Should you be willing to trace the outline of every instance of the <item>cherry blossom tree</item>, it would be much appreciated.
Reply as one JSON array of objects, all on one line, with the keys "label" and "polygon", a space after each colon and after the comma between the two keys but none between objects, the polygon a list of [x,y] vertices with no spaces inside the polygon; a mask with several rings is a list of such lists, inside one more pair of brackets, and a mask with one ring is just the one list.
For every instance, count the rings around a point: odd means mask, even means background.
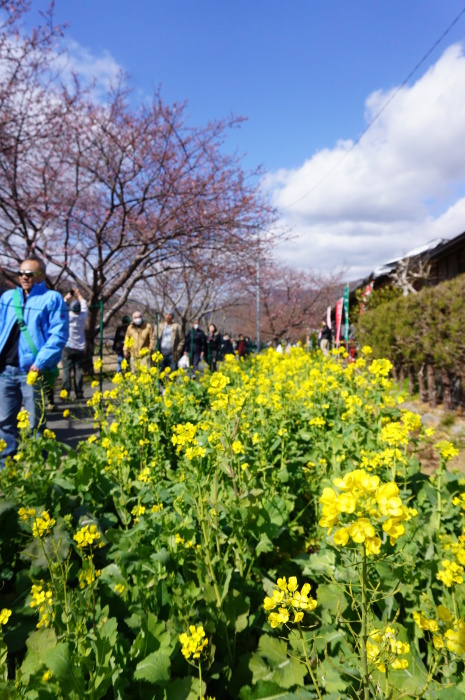
[{"label": "cherry blossom tree", "polygon": [[[171,267],[183,256],[221,256],[253,246],[257,231],[269,228],[275,216],[259,190],[259,172],[245,173],[238,158],[225,154],[226,132],[240,123],[238,118],[212,122],[203,127],[191,127],[185,123],[185,105],[167,105],[157,93],[150,102],[133,108],[123,76],[102,105],[94,100],[91,93],[81,89],[77,76],[72,91],[55,75],[51,44],[52,32],[43,32],[39,50],[17,54],[20,68],[15,75],[7,49],[8,41],[0,42],[0,75],[4,75],[3,62],[10,66],[10,77],[0,84],[0,127],[3,145],[0,151],[0,225],[2,233],[1,255],[11,266],[31,250],[49,261],[50,285],[62,285],[66,281],[81,288],[90,305],[89,329],[95,328],[99,300],[104,299],[104,326],[143,285]],[[21,47],[38,42],[22,35],[16,40]],[[1,29],[7,38],[12,26],[4,25]]]}]

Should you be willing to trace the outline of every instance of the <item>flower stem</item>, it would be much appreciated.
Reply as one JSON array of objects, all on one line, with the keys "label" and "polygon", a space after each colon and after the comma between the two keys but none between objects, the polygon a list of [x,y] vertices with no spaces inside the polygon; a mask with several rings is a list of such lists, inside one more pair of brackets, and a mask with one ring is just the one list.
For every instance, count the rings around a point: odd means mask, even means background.
[{"label": "flower stem", "polygon": [[202,700],[203,695],[202,688],[202,677],[201,664],[199,661],[199,667],[198,665],[199,671],[199,700]]},{"label": "flower stem", "polygon": [[370,695],[369,690],[368,668],[367,651],[367,566],[367,558],[365,545],[363,543],[362,548],[362,566],[361,589],[362,596],[361,625],[361,655],[362,677],[363,700],[369,700]]},{"label": "flower stem", "polygon": [[305,641],[300,623],[297,623],[301,640],[302,646],[303,651],[307,667],[309,672],[318,697],[322,700],[322,698],[317,681],[310,663],[307,652],[306,647]]},{"label": "flower stem", "polygon": [[440,659],[440,654],[437,654],[435,661],[431,670],[429,674],[428,675],[425,685],[419,695],[417,696],[417,700],[419,700],[423,697],[427,690],[430,684],[433,679],[435,673]]},{"label": "flower stem", "polygon": [[443,466],[443,461],[441,458],[441,463],[437,473],[436,489],[437,493],[437,520],[436,525],[438,531],[440,529],[442,513],[442,476]]}]

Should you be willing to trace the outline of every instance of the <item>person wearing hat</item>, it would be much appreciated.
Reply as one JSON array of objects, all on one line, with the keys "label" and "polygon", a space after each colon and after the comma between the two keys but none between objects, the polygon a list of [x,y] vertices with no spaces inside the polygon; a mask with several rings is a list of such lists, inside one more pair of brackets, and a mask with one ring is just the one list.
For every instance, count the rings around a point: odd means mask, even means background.
[{"label": "person wearing hat", "polygon": [[122,319],[122,323],[118,326],[116,330],[112,347],[113,351],[117,354],[117,372],[121,372],[121,363],[124,358],[124,343],[126,332],[131,320],[129,316],[125,315]]},{"label": "person wearing hat", "polygon": [[85,348],[86,344],[85,333],[85,328],[88,312],[87,302],[77,288],[74,288],[64,296],[64,300],[68,304],[69,312],[69,338],[63,350],[62,359],[62,367],[63,371],[62,384],[63,388],[70,394],[71,390],[71,374],[73,377],[73,387],[77,399],[81,399],[84,397],[83,386],[83,365],[85,358]]},{"label": "person wearing hat", "polygon": [[[0,301],[0,444],[6,443],[0,454],[0,470],[13,458],[18,446],[18,413],[23,405],[29,416],[29,423],[32,430],[41,430],[46,426],[43,408],[43,379],[45,373],[53,371],[60,359],[68,335],[69,313],[61,294],[46,287],[46,267],[44,261],[32,253],[20,264],[18,271],[18,286],[3,293]],[[35,373],[38,381],[28,382],[30,373]]]},{"label": "person wearing hat", "polygon": [[184,339],[181,327],[178,323],[174,323],[174,313],[171,309],[164,312],[164,323],[161,323],[158,329],[158,334],[156,340],[156,349],[162,354],[161,371],[169,367],[173,371],[177,369],[178,363],[183,351],[184,345]]}]

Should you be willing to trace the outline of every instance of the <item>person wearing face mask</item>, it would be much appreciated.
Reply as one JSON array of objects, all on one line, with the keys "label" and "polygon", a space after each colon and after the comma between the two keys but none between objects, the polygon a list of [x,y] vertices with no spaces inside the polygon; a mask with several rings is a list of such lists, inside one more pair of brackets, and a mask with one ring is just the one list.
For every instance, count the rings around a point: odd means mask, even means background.
[{"label": "person wearing face mask", "polygon": [[147,349],[149,353],[143,353],[143,361],[148,365],[150,357],[150,352],[152,345],[152,328],[150,324],[145,321],[140,311],[135,311],[132,316],[132,320],[127,329],[125,337],[125,346],[131,338],[133,342],[129,343],[128,347],[124,346],[124,353],[125,359],[131,359],[131,369],[134,373],[136,360],[140,359],[140,354],[143,349]]},{"label": "person wearing face mask", "polygon": [[69,308],[69,337],[67,342],[63,351],[62,360],[63,373],[62,384],[63,387],[70,395],[72,382],[70,377],[73,377],[73,387],[77,400],[84,398],[83,385],[83,365],[86,356],[85,353],[86,342],[85,335],[85,329],[88,313],[87,302],[77,288],[74,288],[63,297]]},{"label": "person wearing face mask", "polygon": [[[63,349],[68,338],[69,322],[68,310],[61,294],[45,287],[45,262],[36,256],[30,255],[19,265],[17,288],[4,293],[0,300],[0,444],[7,443],[0,453],[0,468],[4,468],[6,460],[15,454],[18,443],[17,417],[22,405],[27,410],[31,429],[42,429],[45,425],[43,405],[43,374],[53,370],[59,362]],[[35,378],[35,382],[28,381],[28,373]]]},{"label": "person wearing face mask", "polygon": [[184,354],[189,356],[191,365],[194,372],[198,371],[200,360],[204,359],[206,348],[206,336],[203,330],[200,329],[199,324],[199,319],[194,319],[193,326],[188,332],[185,337],[184,350]]}]

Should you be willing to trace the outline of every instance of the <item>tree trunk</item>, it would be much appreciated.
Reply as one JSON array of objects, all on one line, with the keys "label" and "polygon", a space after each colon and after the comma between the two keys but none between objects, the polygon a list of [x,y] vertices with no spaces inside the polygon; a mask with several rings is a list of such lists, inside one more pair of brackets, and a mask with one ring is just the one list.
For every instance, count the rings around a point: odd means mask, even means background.
[{"label": "tree trunk", "polygon": [[392,373],[394,381],[397,382],[398,380],[398,376],[397,367],[394,365],[392,369]]},{"label": "tree trunk", "polygon": [[408,386],[409,394],[413,396],[414,390],[414,373],[413,368],[410,364],[407,371],[408,373]]},{"label": "tree trunk", "polygon": [[405,377],[405,372],[403,364],[400,368],[399,373],[399,382],[401,386],[401,390],[403,390],[403,386]]},{"label": "tree trunk", "polygon": [[446,412],[452,411],[452,405],[451,384],[450,377],[449,373],[444,369],[441,376],[443,387],[443,407]]},{"label": "tree trunk", "polygon": [[422,365],[417,373],[418,380],[419,394],[420,401],[423,403],[426,403],[428,399],[427,391],[425,382],[424,369],[424,365]]},{"label": "tree trunk", "polygon": [[428,363],[426,367],[427,367],[428,394],[429,404],[432,408],[437,406],[437,397],[435,376],[434,367]]}]

